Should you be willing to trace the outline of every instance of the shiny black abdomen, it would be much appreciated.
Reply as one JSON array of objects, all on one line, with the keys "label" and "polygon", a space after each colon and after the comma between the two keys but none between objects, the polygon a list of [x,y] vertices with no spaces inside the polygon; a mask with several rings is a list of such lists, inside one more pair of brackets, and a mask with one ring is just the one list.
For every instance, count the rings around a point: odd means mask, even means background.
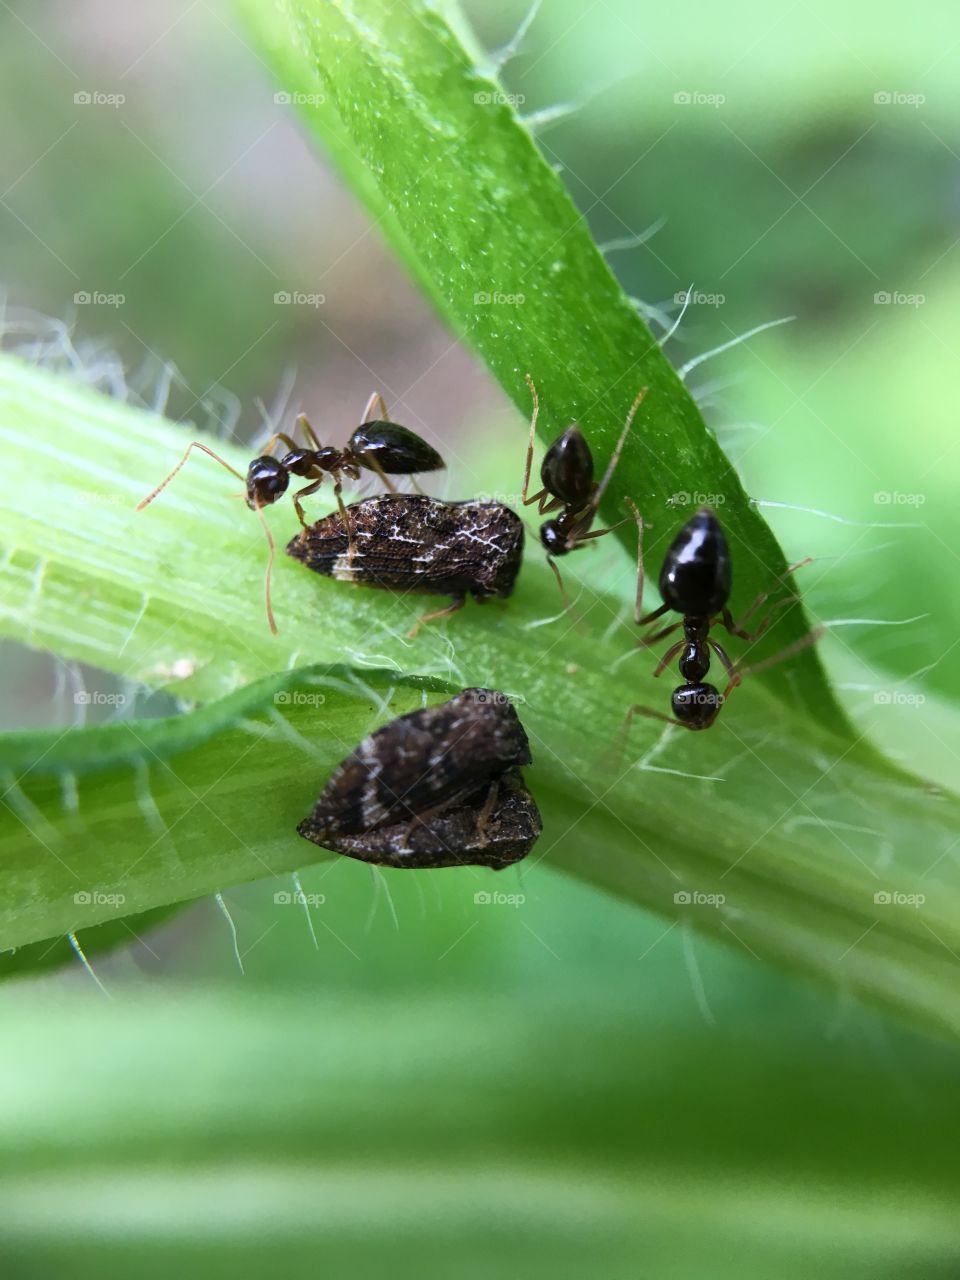
[{"label": "shiny black abdomen", "polygon": [[684,615],[713,615],[725,606],[729,598],[732,580],[730,557],[725,536],[713,512],[703,507],[680,530],[667,552],[659,579],[660,595],[668,607]]},{"label": "shiny black abdomen", "polygon": [[567,429],[547,450],[541,468],[541,481],[547,492],[567,506],[579,509],[587,504],[592,497],[594,472],[592,456],[587,442],[578,427],[574,425]]},{"label": "shiny black abdomen", "polygon": [[356,455],[362,466],[364,458],[372,458],[384,474],[410,475],[444,468],[443,459],[435,449],[414,432],[398,424],[382,421],[371,421],[360,426],[352,433],[346,449]]}]

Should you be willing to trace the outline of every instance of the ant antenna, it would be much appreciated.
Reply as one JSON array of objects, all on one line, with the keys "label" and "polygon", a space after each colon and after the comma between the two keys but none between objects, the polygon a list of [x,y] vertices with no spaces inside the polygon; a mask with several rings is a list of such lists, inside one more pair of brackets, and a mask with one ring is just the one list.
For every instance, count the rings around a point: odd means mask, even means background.
[{"label": "ant antenna", "polygon": [[618,462],[627,435],[632,425],[635,416],[650,387],[643,387],[637,395],[628,413],[619,439],[607,467],[606,471],[594,497],[593,506],[595,510],[599,508],[600,503]]},{"label": "ant antenna", "polygon": [[265,575],[265,604],[268,623],[272,634],[277,635],[278,629],[272,609],[271,600],[271,579],[276,549],[275,542],[261,505],[256,503],[254,508],[263,529],[268,545],[268,560]]},{"label": "ant antenna", "polygon": [[136,510],[139,511],[143,509],[153,501],[179,472],[186,463],[191,452],[195,448],[199,449],[211,457],[245,484],[245,477],[224,459],[203,443],[195,441],[189,444],[181,459],[172,470],[148,496],[137,504]]}]

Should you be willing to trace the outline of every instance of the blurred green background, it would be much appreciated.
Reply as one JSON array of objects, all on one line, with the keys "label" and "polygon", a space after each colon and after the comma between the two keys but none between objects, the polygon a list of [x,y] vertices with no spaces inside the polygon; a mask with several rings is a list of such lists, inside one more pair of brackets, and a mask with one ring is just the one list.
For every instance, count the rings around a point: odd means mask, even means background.
[{"label": "blurred green background", "polygon": [[[5,1276],[308,1273],[479,1276],[956,1276],[960,1259],[955,1219],[958,1052],[907,1035],[834,993],[810,992],[740,951],[723,949],[535,865],[497,880],[521,905],[477,905],[472,872],[388,879],[344,860],[303,874],[313,910],[274,901],[289,884],[224,890],[237,938],[216,903],[201,903],[95,965],[108,1000],[79,966],[10,984],[1,995],[6,1047],[0,1063],[0,1262]],[[627,0],[546,0],[503,79],[526,113],[571,104],[539,137],[601,243],[629,239],[666,220],[642,246],[610,250],[624,287],[671,321],[689,284],[698,296],[668,348],[678,364],[780,315],[798,317],[690,373],[710,422],[761,500],[790,557],[817,556],[803,584],[818,617],[876,621],[835,630],[824,652],[850,706],[892,755],[944,782],[956,782],[959,600],[956,584],[960,455],[952,358],[960,333],[954,298],[960,269],[960,34],[952,5],[677,4],[656,12]],[[276,415],[302,407],[332,440],[342,440],[371,389],[381,388],[394,415],[462,458],[483,449],[492,486],[516,491],[524,428],[477,362],[441,328],[334,173],[312,149],[227,5],[181,1],[140,7],[85,0],[0,7],[0,94],[5,120],[0,203],[5,345],[54,364],[73,357],[80,376],[153,402],[169,390],[168,413],[247,440],[262,432],[257,397]],[[76,673],[7,644],[1,716],[7,727],[71,721]],[[466,6],[485,48],[506,43],[526,6],[479,0]]]}]

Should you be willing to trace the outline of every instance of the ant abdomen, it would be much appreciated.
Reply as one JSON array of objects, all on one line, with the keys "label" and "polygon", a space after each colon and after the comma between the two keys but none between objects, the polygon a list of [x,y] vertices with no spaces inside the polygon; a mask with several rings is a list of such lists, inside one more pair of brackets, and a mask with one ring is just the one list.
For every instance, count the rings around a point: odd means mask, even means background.
[{"label": "ant abdomen", "polygon": [[668,608],[684,615],[712,616],[725,606],[730,595],[732,578],[729,551],[724,534],[714,513],[709,508],[701,508],[682,528],[667,551],[659,579],[661,599]]},{"label": "ant abdomen", "polygon": [[375,468],[385,474],[408,475],[443,469],[445,464],[438,452],[417,434],[402,425],[387,421],[373,420],[363,424],[353,432],[344,451],[347,456],[362,465],[372,461]]},{"label": "ant abdomen", "polygon": [[577,425],[572,425],[547,449],[541,468],[541,481],[545,490],[565,505],[574,508],[583,508],[592,499],[594,488],[594,472],[592,456],[587,442]]}]

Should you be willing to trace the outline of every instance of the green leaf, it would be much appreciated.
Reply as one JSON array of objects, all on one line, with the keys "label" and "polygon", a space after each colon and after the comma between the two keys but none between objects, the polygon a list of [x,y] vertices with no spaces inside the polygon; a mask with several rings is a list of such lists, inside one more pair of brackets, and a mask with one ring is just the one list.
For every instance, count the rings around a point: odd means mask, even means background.
[{"label": "green leaf", "polygon": [[618,1280],[645,1274],[668,1278],[876,1280],[879,1276],[951,1276],[957,1267],[957,1121],[952,1064],[897,1038],[896,1071],[864,1070],[864,1044],[837,1043],[823,1035],[823,1023],[770,1007],[766,1035],[756,1036],[755,1014],[732,1004],[725,1034],[712,1037],[709,1072],[703,1071],[703,1033],[660,1005],[638,1018],[636,999],[595,992],[580,1001],[448,996],[319,998],[314,990],[257,992],[180,992],[112,1003],[76,994],[51,1009],[22,1002],[4,1011],[9,1047],[0,1059],[0,1249],[15,1275],[127,1276],[315,1274],[318,1261],[334,1275],[481,1278],[496,1274],[563,1280],[598,1274]]},{"label": "green leaf", "polygon": [[[290,871],[318,856],[292,833],[298,819],[308,813],[328,773],[352,748],[363,704],[368,718],[377,714],[382,692],[389,690],[395,709],[413,709],[437,682],[393,681],[374,673],[370,682],[361,682],[349,668],[305,669],[256,681],[187,715],[163,719],[120,722],[82,730],[17,733],[0,736],[0,766],[9,821],[0,830],[0,880],[4,889],[0,918],[0,951],[86,929],[133,914],[199,897],[237,883]],[[0,963],[0,972],[20,971],[48,958],[48,947],[26,955],[17,950]],[[92,939],[105,947],[126,942],[157,921],[152,918]],[[323,735],[317,740],[300,736],[301,728],[310,729],[322,711]]]}]

